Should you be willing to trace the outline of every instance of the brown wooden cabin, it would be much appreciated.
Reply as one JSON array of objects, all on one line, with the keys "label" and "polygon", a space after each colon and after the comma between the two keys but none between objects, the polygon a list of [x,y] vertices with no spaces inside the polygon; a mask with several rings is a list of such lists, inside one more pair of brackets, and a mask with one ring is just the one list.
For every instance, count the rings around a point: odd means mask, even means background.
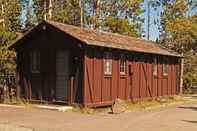
[{"label": "brown wooden cabin", "polygon": [[17,53],[17,78],[18,82],[17,91],[17,97],[33,100],[37,100],[53,102],[63,102],[69,104],[79,103],[85,106],[98,106],[111,105],[116,98],[119,98],[125,100],[133,100],[158,97],[163,96],[172,96],[179,93],[180,67],[180,62],[181,56],[171,51],[169,51],[152,42],[130,37],[117,34],[96,31],[50,21],[44,21],[38,25],[13,44],[9,49],[15,49]]}]

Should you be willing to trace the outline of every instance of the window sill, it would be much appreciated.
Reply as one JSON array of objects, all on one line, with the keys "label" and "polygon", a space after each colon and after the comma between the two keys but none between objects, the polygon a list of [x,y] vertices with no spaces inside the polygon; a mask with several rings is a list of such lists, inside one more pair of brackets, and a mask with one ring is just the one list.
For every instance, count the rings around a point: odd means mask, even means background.
[{"label": "window sill", "polygon": [[158,79],[158,76],[154,75],[153,76],[154,79]]},{"label": "window sill", "polygon": [[168,79],[168,75],[163,75],[163,79]]},{"label": "window sill", "polygon": [[38,71],[31,71],[31,74],[40,74],[40,72]]},{"label": "window sill", "polygon": [[125,74],[120,74],[120,78],[124,78],[128,75]]},{"label": "window sill", "polygon": [[104,78],[111,78],[113,76],[110,74],[104,74]]}]

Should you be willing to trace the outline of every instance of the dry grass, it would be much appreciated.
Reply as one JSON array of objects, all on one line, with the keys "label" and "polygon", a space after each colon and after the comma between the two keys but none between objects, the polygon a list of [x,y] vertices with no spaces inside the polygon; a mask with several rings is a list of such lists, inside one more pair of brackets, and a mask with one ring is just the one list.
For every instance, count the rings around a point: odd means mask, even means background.
[{"label": "dry grass", "polygon": [[72,112],[86,114],[95,114],[96,112],[96,110],[92,108],[86,107],[75,107],[71,110],[66,111],[68,112]]},{"label": "dry grass", "polygon": [[27,100],[23,99],[18,99],[15,97],[14,97],[10,99],[5,99],[3,103],[5,104],[16,105],[20,105],[25,106],[23,105],[28,105],[31,103]]},{"label": "dry grass", "polygon": [[126,102],[126,108],[128,111],[137,110],[149,109],[157,107],[169,106],[170,105],[178,104],[186,102],[187,101],[182,98],[183,97],[178,96],[174,96],[170,97],[164,98],[157,99],[159,98],[155,99],[147,100],[142,100],[134,102]]},{"label": "dry grass", "polygon": [[[126,111],[142,110],[146,109],[150,109],[160,107],[168,106],[176,104],[178,104],[186,102],[187,101],[182,98],[184,97],[178,96],[171,96],[173,97],[160,98],[148,100],[141,100],[133,102],[129,101],[124,102],[126,103],[125,105]],[[68,110],[67,112],[71,112],[85,114],[89,114],[91,115],[101,113],[107,113],[111,112],[110,107],[98,108],[93,108],[85,107],[75,106],[72,110]]]},{"label": "dry grass", "polygon": [[16,126],[8,124],[0,124],[0,131],[34,131],[32,129],[21,127]]}]

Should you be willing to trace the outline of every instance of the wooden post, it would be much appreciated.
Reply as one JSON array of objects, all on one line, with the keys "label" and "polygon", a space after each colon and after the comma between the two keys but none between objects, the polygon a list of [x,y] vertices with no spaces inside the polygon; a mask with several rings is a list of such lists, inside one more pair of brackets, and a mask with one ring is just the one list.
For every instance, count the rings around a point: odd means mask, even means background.
[{"label": "wooden post", "polygon": [[71,93],[70,96],[70,104],[74,103],[73,102],[73,94],[74,82],[74,78],[75,77],[71,76],[71,80],[70,93]]},{"label": "wooden post", "polygon": [[16,98],[19,99],[20,99],[21,86],[20,83],[20,73],[18,71],[16,74],[16,84],[17,82],[16,89]]},{"label": "wooden post", "polygon": [[25,98],[28,99],[29,97],[29,91],[27,79],[24,77],[23,78],[22,82],[23,80],[23,84],[25,92]]},{"label": "wooden post", "polygon": [[31,82],[32,81],[28,80],[28,99],[31,100],[32,99],[32,95]]},{"label": "wooden post", "polygon": [[178,93],[182,94],[183,92],[183,74],[184,64],[184,60],[185,59],[181,58],[181,64],[180,71],[181,69],[180,74],[180,92]]}]

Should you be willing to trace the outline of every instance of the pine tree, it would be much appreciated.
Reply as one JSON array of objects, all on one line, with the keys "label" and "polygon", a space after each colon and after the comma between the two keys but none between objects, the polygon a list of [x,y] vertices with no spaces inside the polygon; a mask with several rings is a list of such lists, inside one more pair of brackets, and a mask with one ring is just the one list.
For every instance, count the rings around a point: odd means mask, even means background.
[{"label": "pine tree", "polygon": [[88,25],[93,28],[96,29],[108,31],[115,33],[120,33],[126,35],[135,36],[139,36],[142,20],[139,17],[142,12],[143,14],[143,10],[141,7],[143,0],[92,0],[86,1],[86,12],[88,12],[86,16]]},{"label": "pine tree", "polygon": [[184,83],[184,88],[190,88],[193,82],[197,84],[197,78],[196,80],[197,72],[196,74],[197,64],[196,62],[197,58],[196,50],[197,44],[197,23],[196,14],[192,15],[188,15],[191,9],[191,7],[196,9],[196,4],[190,3],[190,1],[180,0],[165,0],[163,1],[162,2],[163,10],[161,19],[161,23],[162,29],[161,28],[162,35],[161,33],[162,37],[160,39],[161,44],[165,46],[170,49],[174,50],[184,55],[185,57],[184,76],[184,80],[183,85]]},{"label": "pine tree", "polygon": [[20,1],[18,0],[0,0],[1,9],[0,14],[1,23],[0,24],[0,60],[1,58],[0,64],[1,68],[0,69],[0,74],[7,72],[8,73],[14,73],[15,71],[15,66],[16,68],[14,61],[6,62],[1,60],[7,58],[11,58],[15,57],[15,52],[13,51],[8,50],[8,48],[11,44],[16,38],[16,33],[18,30],[19,32],[21,28],[20,17],[22,7]]},{"label": "pine tree", "polygon": [[170,0],[172,1],[167,1],[163,4],[164,12],[163,10],[161,21],[162,19],[162,28],[161,33],[162,31],[162,36],[161,41],[163,45],[180,53],[190,51],[192,48],[195,40],[197,36],[195,29],[196,29],[196,22],[192,21],[193,17],[189,16],[187,14],[189,10],[188,2],[184,0]]},{"label": "pine tree", "polygon": [[19,0],[0,0],[1,9],[0,16],[1,21],[4,21],[1,23],[5,25],[2,26],[4,26],[10,31],[16,31],[20,30],[21,25],[20,24],[20,20],[21,8],[22,10],[21,5]]},{"label": "pine tree", "polygon": [[81,24],[81,9],[80,4],[81,4],[79,0],[63,0],[59,1],[57,0],[55,1],[54,2],[53,10],[52,14],[53,14],[52,20],[53,20],[64,23],[73,25],[80,26]]}]

